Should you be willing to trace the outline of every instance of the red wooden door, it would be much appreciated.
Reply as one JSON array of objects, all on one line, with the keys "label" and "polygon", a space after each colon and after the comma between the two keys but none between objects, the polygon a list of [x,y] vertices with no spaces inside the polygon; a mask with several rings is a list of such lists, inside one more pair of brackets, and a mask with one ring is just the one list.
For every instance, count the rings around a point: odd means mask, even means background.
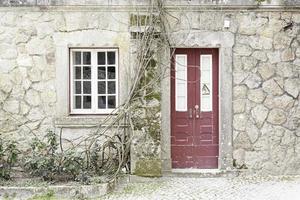
[{"label": "red wooden door", "polygon": [[171,148],[172,168],[198,168],[203,169],[218,168],[219,145],[218,120],[218,49],[190,49],[178,48],[172,57],[171,64],[171,133]]}]

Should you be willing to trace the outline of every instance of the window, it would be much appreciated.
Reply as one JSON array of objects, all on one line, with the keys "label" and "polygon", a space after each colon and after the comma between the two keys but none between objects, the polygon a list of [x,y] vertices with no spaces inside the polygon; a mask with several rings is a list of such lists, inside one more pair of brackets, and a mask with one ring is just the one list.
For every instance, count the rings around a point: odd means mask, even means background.
[{"label": "window", "polygon": [[70,49],[70,60],[71,64],[70,77],[71,114],[107,114],[113,111],[118,105],[118,67],[118,53],[116,49]]},{"label": "window", "polygon": [[175,60],[176,58],[175,69],[175,78],[176,92],[175,90],[176,96],[176,101],[175,99],[176,105],[176,111],[187,111],[187,55],[181,54],[177,54]]},{"label": "window", "polygon": [[200,82],[201,104],[201,111],[206,112],[212,111],[212,55],[202,55],[200,56],[201,66],[201,78]]}]

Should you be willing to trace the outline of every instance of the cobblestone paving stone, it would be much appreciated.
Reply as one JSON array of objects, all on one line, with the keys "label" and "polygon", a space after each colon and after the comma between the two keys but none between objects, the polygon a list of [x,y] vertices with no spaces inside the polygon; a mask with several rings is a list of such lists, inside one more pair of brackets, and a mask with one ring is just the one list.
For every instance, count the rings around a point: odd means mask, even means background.
[{"label": "cobblestone paving stone", "polygon": [[195,199],[204,200],[281,200],[300,200],[300,176],[293,177],[291,176],[267,177],[253,176],[238,176],[240,177],[228,178],[224,177],[212,178],[188,178],[166,177],[158,179],[155,179],[155,181],[139,183],[129,183],[119,188],[114,192],[104,197],[103,200],[173,200],[197,200]]}]

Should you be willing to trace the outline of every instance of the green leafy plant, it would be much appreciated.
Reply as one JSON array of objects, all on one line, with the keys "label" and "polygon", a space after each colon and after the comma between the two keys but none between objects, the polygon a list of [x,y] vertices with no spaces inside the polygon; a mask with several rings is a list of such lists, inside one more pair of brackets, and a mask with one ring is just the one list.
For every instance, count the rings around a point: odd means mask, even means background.
[{"label": "green leafy plant", "polygon": [[265,0],[255,0],[259,6],[260,5],[262,4],[260,3],[267,1]]},{"label": "green leafy plant", "polygon": [[87,182],[82,180],[81,178],[78,178],[78,176],[82,177],[83,176],[79,176],[84,173],[85,169],[84,164],[85,162],[83,157],[80,153],[75,151],[76,150],[71,150],[73,151],[69,151],[64,155],[62,155],[62,161],[60,166],[62,174],[63,173],[69,175],[75,180],[76,180],[84,182]]},{"label": "green leafy plant", "polygon": [[34,139],[31,145],[30,153],[26,156],[25,161],[24,167],[31,175],[36,176],[42,177],[46,181],[61,180],[65,181],[71,179],[76,181],[78,176],[84,171],[84,159],[79,152],[74,151],[76,150],[71,150],[67,152],[63,152],[59,149],[59,145],[56,134],[52,131],[48,131],[43,141]]},{"label": "green leafy plant", "polygon": [[17,149],[17,142],[15,141],[10,141],[12,140],[5,141],[2,139],[0,139],[0,179],[4,179],[7,180],[11,178],[12,168],[17,162],[18,158],[18,154],[21,152]]},{"label": "green leafy plant", "polygon": [[44,180],[52,180],[57,167],[55,163],[56,159],[55,151],[57,150],[58,146],[57,139],[56,141],[55,133],[49,130],[45,137],[46,142],[38,140],[37,138],[34,138],[31,144],[31,149],[28,156],[25,157],[25,162],[24,166],[27,171],[32,175],[36,176],[40,176],[44,178]]}]

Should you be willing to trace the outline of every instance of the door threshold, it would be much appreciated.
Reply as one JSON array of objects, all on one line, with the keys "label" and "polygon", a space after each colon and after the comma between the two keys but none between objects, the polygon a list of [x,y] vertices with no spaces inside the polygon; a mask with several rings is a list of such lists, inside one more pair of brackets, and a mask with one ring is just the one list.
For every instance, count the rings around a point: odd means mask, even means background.
[{"label": "door threshold", "polygon": [[218,177],[234,177],[238,176],[238,171],[232,170],[213,169],[193,169],[187,168],[189,169],[172,169],[171,171],[167,171],[163,172],[163,176],[170,177],[192,177],[190,178],[197,177],[209,178]]},{"label": "door threshold", "polygon": [[207,173],[216,174],[222,172],[223,172],[223,170],[217,169],[200,169],[188,168],[186,169],[172,169],[171,172],[174,173]]}]

